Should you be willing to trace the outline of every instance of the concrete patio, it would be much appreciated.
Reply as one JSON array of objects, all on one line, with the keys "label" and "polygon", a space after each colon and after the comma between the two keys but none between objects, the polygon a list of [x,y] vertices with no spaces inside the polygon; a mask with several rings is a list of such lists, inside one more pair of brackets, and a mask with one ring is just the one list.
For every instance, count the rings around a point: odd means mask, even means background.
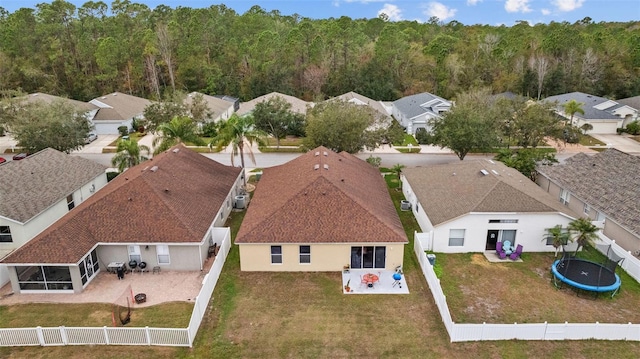
[{"label": "concrete patio", "polygon": [[194,302],[201,289],[203,279],[210,269],[214,258],[210,258],[205,263],[205,270],[198,272],[161,271],[157,274],[150,271],[142,273],[126,273],[123,280],[118,280],[117,275],[102,269],[84,290],[83,292],[78,294],[56,293],[23,294],[13,293],[10,283],[0,288],[0,305],[8,305],[30,303],[113,303],[121,298],[130,284],[134,295],[140,293],[146,294],[146,303],[135,304],[136,307],[146,307],[168,302],[182,301],[187,302]]},{"label": "concrete patio", "polygon": [[[372,269],[352,269],[347,272],[343,271],[342,274],[342,289],[344,294],[409,294],[409,290],[404,274],[399,283],[394,285],[395,280],[393,278],[395,271]],[[378,279],[371,287],[362,282],[362,277],[367,274],[372,274],[378,277]],[[345,287],[349,281],[350,292],[346,292]]]}]

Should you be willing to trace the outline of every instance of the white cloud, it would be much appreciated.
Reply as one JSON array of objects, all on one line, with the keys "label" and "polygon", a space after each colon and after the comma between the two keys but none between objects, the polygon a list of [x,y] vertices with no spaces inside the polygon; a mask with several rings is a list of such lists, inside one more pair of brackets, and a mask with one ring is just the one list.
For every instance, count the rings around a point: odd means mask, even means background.
[{"label": "white cloud", "polygon": [[545,15],[546,16],[551,14],[551,11],[547,9],[541,9],[542,16],[543,15]]},{"label": "white cloud", "polygon": [[402,19],[402,15],[401,11],[398,7],[398,6],[391,4],[384,4],[383,8],[378,11],[377,15],[379,16],[383,13],[387,15],[389,20],[392,21],[401,21]]},{"label": "white cloud", "polygon": [[553,0],[552,3],[556,6],[559,11],[566,12],[573,11],[583,6],[584,0]]},{"label": "white cloud", "polygon": [[476,5],[478,3],[483,1],[481,0],[467,0],[467,5],[472,6]]},{"label": "white cloud", "polygon": [[430,17],[435,16],[441,21],[449,18],[454,17],[457,10],[449,8],[443,4],[438,2],[430,2],[427,6],[427,10],[423,13]]},{"label": "white cloud", "polygon": [[505,10],[510,13],[517,12],[527,13],[532,11],[530,7],[529,6],[529,1],[531,0],[506,0],[505,5]]}]

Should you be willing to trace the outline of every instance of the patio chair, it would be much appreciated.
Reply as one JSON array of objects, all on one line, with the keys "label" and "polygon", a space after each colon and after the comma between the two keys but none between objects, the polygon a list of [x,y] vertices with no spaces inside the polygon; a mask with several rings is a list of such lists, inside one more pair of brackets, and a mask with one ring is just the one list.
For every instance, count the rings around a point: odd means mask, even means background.
[{"label": "patio chair", "polygon": [[515,251],[511,254],[509,258],[512,260],[517,260],[520,256],[522,254],[523,246],[520,244],[518,244]]},{"label": "patio chair", "polygon": [[496,245],[496,253],[499,257],[500,259],[504,259],[506,258],[506,254],[504,250],[503,249],[503,243],[501,242],[497,242]]}]

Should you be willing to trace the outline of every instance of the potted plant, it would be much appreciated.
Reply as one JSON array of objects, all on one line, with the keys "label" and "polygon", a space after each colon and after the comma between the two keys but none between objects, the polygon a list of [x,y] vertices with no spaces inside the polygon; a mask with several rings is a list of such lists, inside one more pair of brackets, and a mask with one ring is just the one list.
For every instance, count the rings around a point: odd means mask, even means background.
[{"label": "potted plant", "polygon": [[350,279],[349,279],[346,284],[345,287],[344,286],[346,292],[350,292]]}]

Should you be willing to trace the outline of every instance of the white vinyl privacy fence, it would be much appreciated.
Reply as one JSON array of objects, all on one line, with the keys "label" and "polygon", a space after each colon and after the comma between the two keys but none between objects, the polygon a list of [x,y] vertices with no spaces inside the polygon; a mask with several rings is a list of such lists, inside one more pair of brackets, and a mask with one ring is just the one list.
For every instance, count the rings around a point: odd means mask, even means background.
[{"label": "white vinyl privacy fence", "polygon": [[48,327],[14,328],[0,329],[0,346],[49,346],[72,345],[146,345],[191,347],[210,301],[214,289],[231,247],[230,228],[212,228],[213,240],[221,246],[210,271],[203,280],[203,284],[195,303],[190,322],[188,328],[112,327]]},{"label": "white vinyl privacy fence", "polygon": [[[597,323],[524,323],[502,324],[485,323],[479,324],[462,324],[453,322],[440,282],[428,260],[420,240],[414,239],[414,250],[420,264],[421,269],[430,289],[443,321],[452,342],[519,339],[517,340],[584,340],[588,339],[607,340],[623,340],[640,341],[640,325],[629,323],[625,324]],[[623,268],[638,281],[636,274],[640,273],[640,261],[627,252],[627,256],[623,263]],[[619,255],[626,252],[618,246],[613,248]]]}]

